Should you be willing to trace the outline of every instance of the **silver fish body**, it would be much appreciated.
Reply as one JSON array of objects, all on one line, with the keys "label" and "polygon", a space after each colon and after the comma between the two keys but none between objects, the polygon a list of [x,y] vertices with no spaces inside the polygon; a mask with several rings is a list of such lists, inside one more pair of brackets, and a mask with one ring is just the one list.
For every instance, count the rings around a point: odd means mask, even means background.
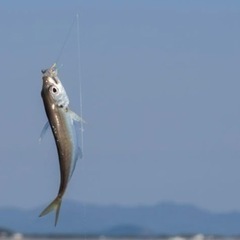
[{"label": "silver fish body", "polygon": [[64,88],[61,82],[57,76],[57,71],[54,64],[52,67],[42,72],[43,72],[43,84],[41,94],[49,124],[51,127],[57,148],[59,160],[60,168],[60,175],[61,179],[58,194],[57,196],[50,204],[46,209],[44,209],[40,216],[43,216],[56,209],[55,225],[57,224],[62,198],[66,190],[69,181],[71,177],[74,170],[77,159],[81,156],[76,129],[74,125],[74,121],[81,121],[80,117],[69,109],[69,100],[66,93]]}]

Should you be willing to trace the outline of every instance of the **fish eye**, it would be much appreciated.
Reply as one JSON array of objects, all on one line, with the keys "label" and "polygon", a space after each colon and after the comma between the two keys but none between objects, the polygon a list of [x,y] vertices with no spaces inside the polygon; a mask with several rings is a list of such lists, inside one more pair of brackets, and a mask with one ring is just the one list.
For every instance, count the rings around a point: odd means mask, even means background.
[{"label": "fish eye", "polygon": [[58,89],[54,86],[52,86],[51,85],[50,90],[53,94],[57,94],[58,93]]}]

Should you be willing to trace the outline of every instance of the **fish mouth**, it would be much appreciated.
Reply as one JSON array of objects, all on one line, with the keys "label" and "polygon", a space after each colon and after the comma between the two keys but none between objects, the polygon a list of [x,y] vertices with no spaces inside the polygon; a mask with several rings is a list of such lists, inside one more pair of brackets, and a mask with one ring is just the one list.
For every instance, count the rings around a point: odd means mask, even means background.
[{"label": "fish mouth", "polygon": [[43,77],[42,78],[45,83],[49,83],[53,82],[51,81],[52,79],[54,83],[58,84],[59,82],[57,75],[57,71],[56,64],[55,62],[50,68],[43,70],[41,70],[41,71],[43,75]]},{"label": "fish mouth", "polygon": [[56,64],[55,62],[50,68],[41,70],[42,73],[45,74],[48,72],[50,73],[51,72],[52,73],[57,71]]}]

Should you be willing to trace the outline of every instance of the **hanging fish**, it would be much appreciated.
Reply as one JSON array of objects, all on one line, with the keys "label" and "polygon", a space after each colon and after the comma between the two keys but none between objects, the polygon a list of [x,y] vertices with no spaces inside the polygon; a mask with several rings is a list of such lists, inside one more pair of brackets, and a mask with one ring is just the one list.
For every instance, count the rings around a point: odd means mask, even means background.
[{"label": "hanging fish", "polygon": [[43,76],[42,75],[43,82],[41,94],[43,101],[48,121],[43,128],[40,139],[48,128],[50,126],[52,130],[57,148],[59,160],[60,168],[60,175],[61,179],[58,194],[54,200],[44,209],[40,215],[40,217],[45,215],[54,210],[56,211],[55,222],[55,227],[58,220],[61,204],[62,198],[66,190],[69,181],[73,173],[76,163],[77,159],[83,157],[78,143],[78,139],[77,132],[74,125],[74,122],[83,122],[82,118],[73,112],[69,108],[69,100],[64,88],[62,84],[57,75],[56,63],[53,66],[46,70],[42,70]]}]

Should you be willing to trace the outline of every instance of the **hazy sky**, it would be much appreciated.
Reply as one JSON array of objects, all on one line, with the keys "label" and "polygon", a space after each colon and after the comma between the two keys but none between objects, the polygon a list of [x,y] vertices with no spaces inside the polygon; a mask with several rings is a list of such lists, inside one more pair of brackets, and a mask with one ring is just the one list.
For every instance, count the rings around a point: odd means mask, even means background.
[{"label": "hazy sky", "polygon": [[[41,69],[48,67],[57,60],[74,17],[79,13],[80,24],[81,68],[84,118],[87,122],[84,134],[84,148],[85,158],[78,163],[67,192],[65,198],[85,202],[105,204],[154,204],[167,200],[183,203],[190,203],[215,211],[240,210],[240,37],[240,1],[203,0],[199,1],[157,0],[105,1],[9,1],[0,1],[0,18],[1,118],[0,202],[0,206],[13,206],[30,208],[49,203],[57,194],[59,183],[59,168],[56,149],[51,132],[47,134],[42,143],[37,143],[40,132],[47,119],[44,110],[40,93],[42,84]],[[79,112],[77,41],[77,29],[75,23],[58,62],[60,68],[59,75],[70,98],[72,110]]]}]

